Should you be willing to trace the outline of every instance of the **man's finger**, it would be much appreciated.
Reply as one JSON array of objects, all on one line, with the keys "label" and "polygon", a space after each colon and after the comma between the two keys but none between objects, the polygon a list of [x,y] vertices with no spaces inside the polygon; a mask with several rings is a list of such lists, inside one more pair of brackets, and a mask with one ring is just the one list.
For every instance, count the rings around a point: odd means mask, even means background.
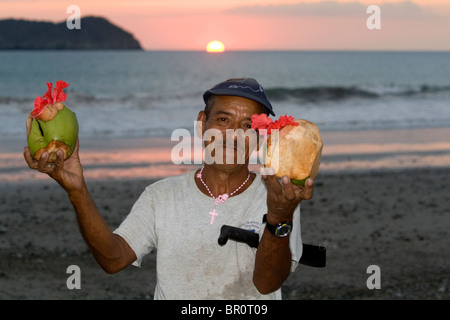
[{"label": "man's finger", "polygon": [[36,169],[38,164],[36,160],[33,158],[32,157],[28,146],[27,145],[24,149],[24,158],[26,162],[31,169]]},{"label": "man's finger", "polygon": [[57,157],[55,161],[55,173],[57,173],[57,174],[63,170],[64,162],[64,154],[62,150],[58,149],[56,153]]},{"label": "man's finger", "polygon": [[74,150],[72,154],[78,154],[79,150],[79,139],[77,139],[76,144],[74,148]]},{"label": "man's finger", "polygon": [[295,200],[296,196],[296,195],[293,184],[291,182],[289,178],[290,177],[284,176],[282,178],[283,187],[285,192],[285,197],[287,201]]},{"label": "man's finger", "polygon": [[304,188],[302,194],[302,198],[306,200],[308,200],[312,198],[313,196],[313,191],[314,181],[310,178],[308,178],[305,183]]},{"label": "man's finger", "polygon": [[54,166],[48,163],[48,159],[49,155],[48,152],[43,152],[41,155],[41,156],[38,161],[38,165],[37,168],[39,171],[47,173],[52,170],[53,167]]}]

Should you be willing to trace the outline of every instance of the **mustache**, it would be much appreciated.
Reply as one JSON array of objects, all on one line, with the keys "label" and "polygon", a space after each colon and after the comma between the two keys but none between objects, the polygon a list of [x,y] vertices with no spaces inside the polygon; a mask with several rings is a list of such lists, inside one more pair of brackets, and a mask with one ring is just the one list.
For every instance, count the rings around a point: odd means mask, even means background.
[{"label": "mustache", "polygon": [[246,151],[247,144],[250,149],[252,146],[241,139],[235,139],[231,138],[227,139],[223,138],[224,139],[215,139],[211,142],[213,143],[215,147],[234,148],[238,150]]}]

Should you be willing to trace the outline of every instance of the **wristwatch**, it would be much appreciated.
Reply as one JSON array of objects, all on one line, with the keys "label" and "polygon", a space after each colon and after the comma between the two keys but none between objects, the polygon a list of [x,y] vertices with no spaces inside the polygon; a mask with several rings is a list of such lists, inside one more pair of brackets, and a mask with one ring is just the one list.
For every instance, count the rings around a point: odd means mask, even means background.
[{"label": "wristwatch", "polygon": [[292,229],[292,222],[288,222],[278,223],[277,225],[273,225],[268,222],[267,221],[267,214],[263,216],[263,221],[264,223],[265,221],[267,230],[280,239],[289,235]]}]

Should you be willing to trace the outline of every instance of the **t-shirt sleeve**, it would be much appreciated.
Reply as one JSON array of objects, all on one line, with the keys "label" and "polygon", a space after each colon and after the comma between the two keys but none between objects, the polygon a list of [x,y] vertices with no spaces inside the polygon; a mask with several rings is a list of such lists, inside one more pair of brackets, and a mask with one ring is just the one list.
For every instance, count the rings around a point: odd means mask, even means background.
[{"label": "t-shirt sleeve", "polygon": [[299,261],[302,255],[303,247],[302,239],[301,235],[300,204],[294,212],[293,221],[293,227],[291,232],[289,241],[292,261],[291,264],[291,272],[295,271],[299,263]]},{"label": "t-shirt sleeve", "polygon": [[126,218],[114,232],[124,239],[136,254],[137,258],[133,265],[140,267],[143,257],[152,251],[152,249],[156,247],[157,241],[155,226],[155,213],[153,199],[154,195],[151,186],[148,186],[133,206],[130,212]]}]

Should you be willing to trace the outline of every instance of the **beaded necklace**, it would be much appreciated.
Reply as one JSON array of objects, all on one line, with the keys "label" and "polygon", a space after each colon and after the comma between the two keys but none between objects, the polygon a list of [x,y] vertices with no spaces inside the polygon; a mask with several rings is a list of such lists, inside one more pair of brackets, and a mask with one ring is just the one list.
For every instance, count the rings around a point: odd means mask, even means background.
[{"label": "beaded necklace", "polygon": [[[215,202],[215,206],[216,206],[221,203],[224,203],[228,198],[232,196],[237,192],[247,183],[250,178],[250,172],[248,175],[245,181],[235,190],[229,194],[227,193],[222,194],[217,197],[214,197],[214,196],[207,185],[203,180],[202,178],[202,174],[204,167],[203,165],[200,171],[197,175],[197,176],[210,195],[214,200]],[[211,211],[210,210],[211,220],[210,224],[213,225],[214,221],[214,217],[218,215],[215,209]]]}]

